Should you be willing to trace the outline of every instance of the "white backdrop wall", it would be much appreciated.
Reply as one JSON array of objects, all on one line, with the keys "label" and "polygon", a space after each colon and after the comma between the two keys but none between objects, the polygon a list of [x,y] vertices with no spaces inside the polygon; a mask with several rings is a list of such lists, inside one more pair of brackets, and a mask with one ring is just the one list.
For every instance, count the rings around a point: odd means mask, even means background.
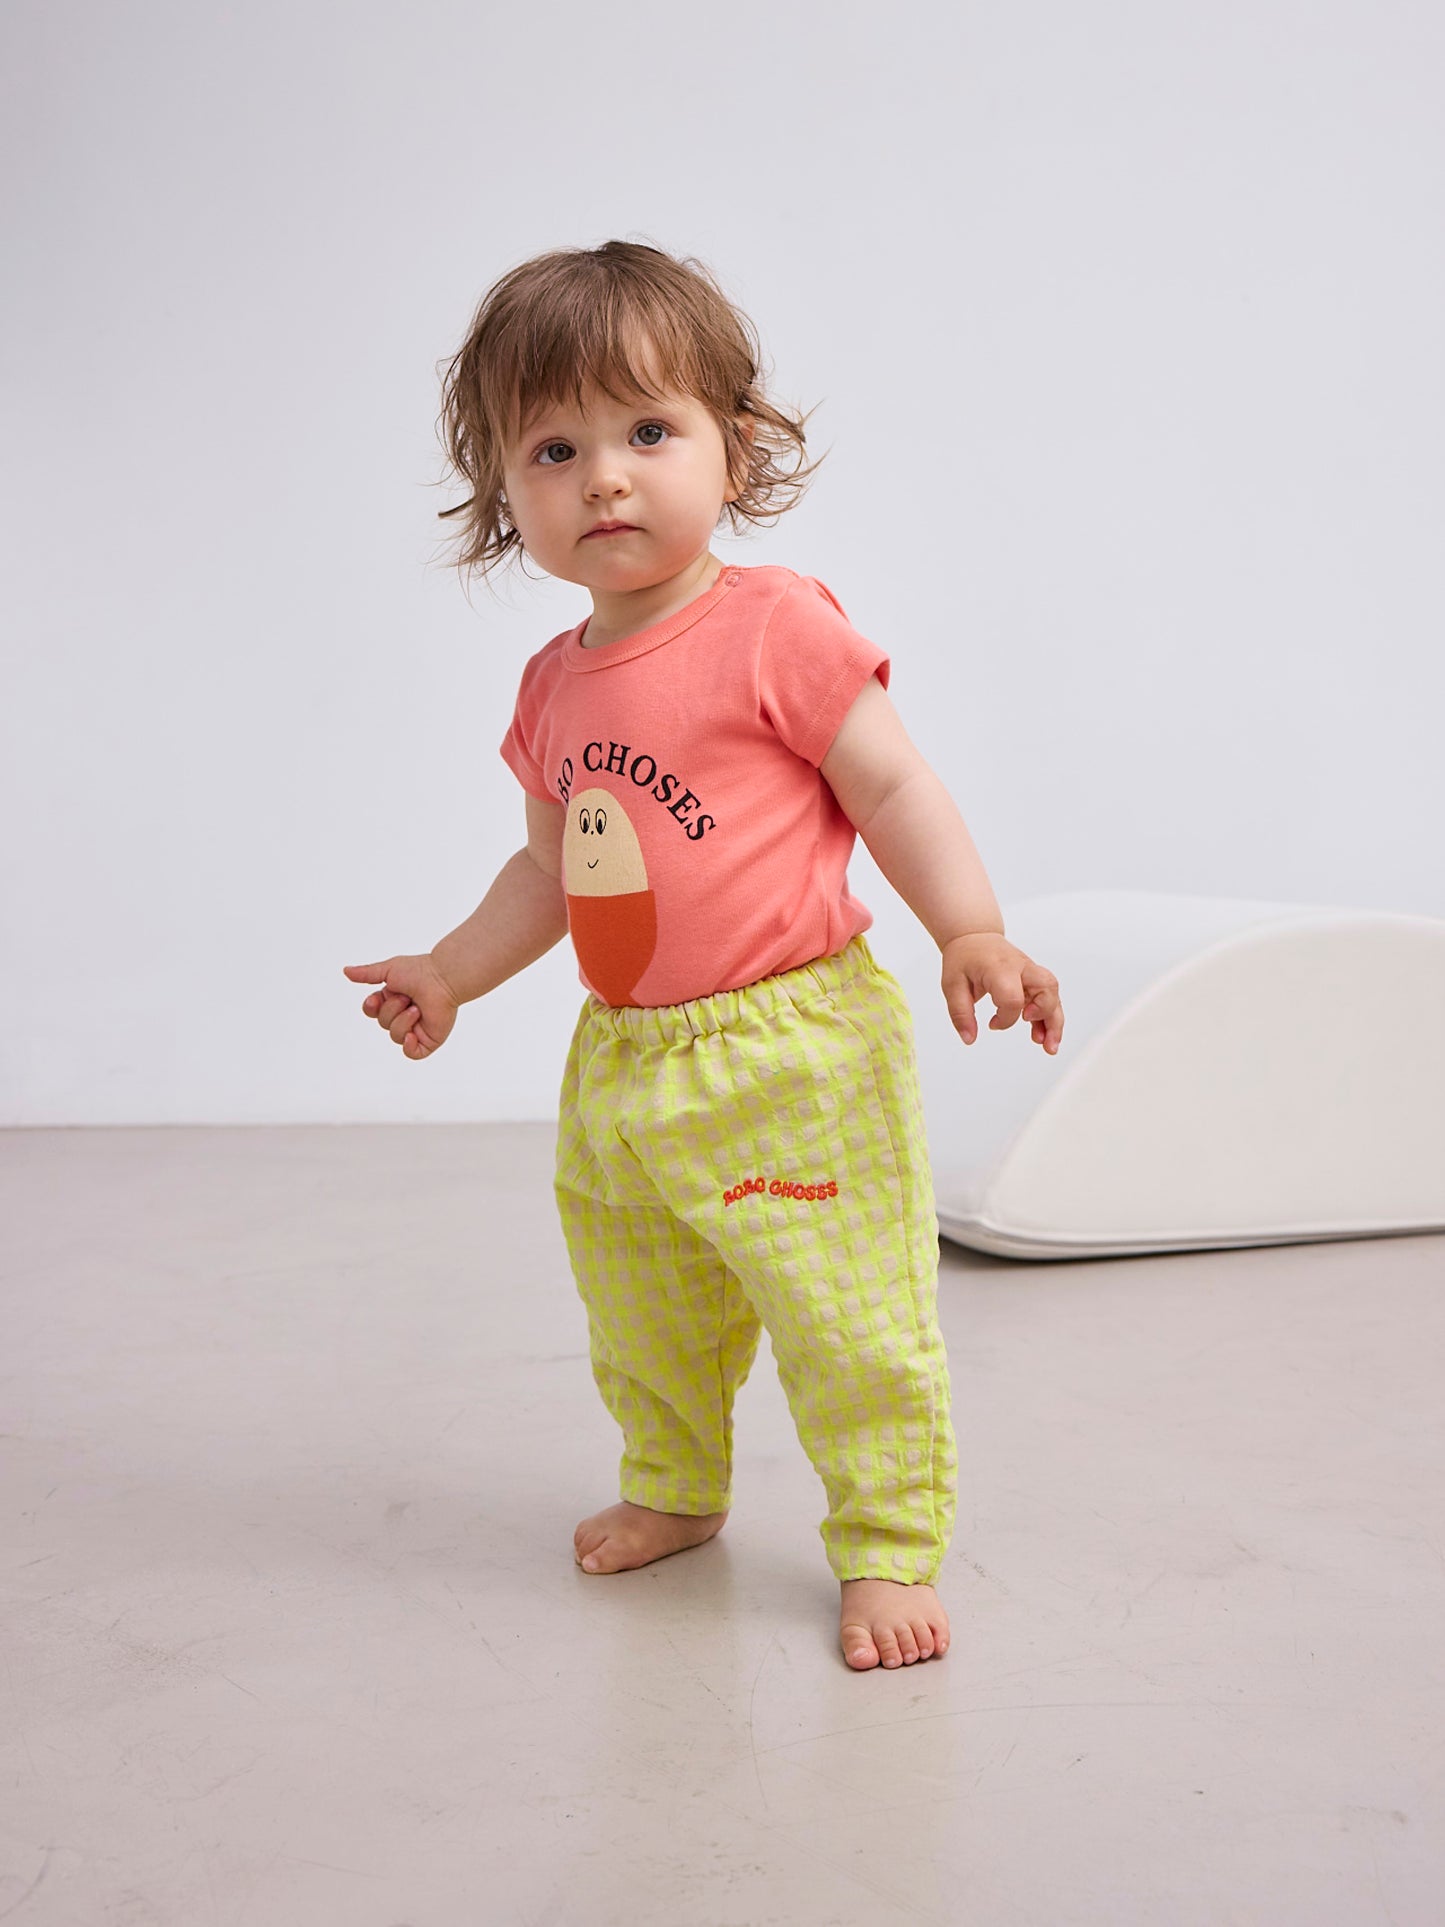
[{"label": "white backdrop wall", "polygon": [[[1445,23],[1428,0],[911,6],[466,4],[12,4],[4,11],[6,545],[3,1121],[17,1124],[548,1118],[582,991],[568,944],[464,1013],[444,1051],[414,1065],[365,1018],[340,966],[428,947],[471,911],[524,834],[522,793],[497,753],[524,659],[589,607],[573,584],[462,588],[446,561],[438,380],[482,291],[538,250],[630,237],[703,258],[758,323],[778,394],[813,414],[809,451],[832,450],[802,507],[718,554],[816,573],[893,658],[893,700],[967,819],[1002,901],[1095,885],[1445,911],[1440,724],[1445,506]],[[877,916],[871,942],[886,965],[921,932],[860,845],[849,878]],[[1360,986],[1374,1022],[1421,1021],[1399,986]],[[1027,1026],[989,1034],[982,1049],[1028,1049]],[[1289,1022],[1289,986],[1261,985]]]}]

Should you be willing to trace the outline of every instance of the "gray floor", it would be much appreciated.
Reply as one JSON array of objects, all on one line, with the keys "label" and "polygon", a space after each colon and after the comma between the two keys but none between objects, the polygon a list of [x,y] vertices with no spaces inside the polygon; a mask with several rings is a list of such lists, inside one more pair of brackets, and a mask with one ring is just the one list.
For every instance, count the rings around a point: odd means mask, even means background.
[{"label": "gray floor", "polygon": [[11,1131],[0,1137],[5,1706],[0,1728],[0,1921],[20,1927],[653,1927],[1070,1927],[1074,1923],[1272,1927],[1445,1922],[1445,1240],[1425,1237],[1042,1266],[984,1259],[944,1245],[940,1287],[962,1468],[957,1531],[940,1589],[955,1635],[945,1659],[854,1674],[837,1647],[837,1592],[818,1539],[824,1494],[792,1431],[766,1339],[738,1405],[736,1507],[719,1539],[632,1573],[590,1578],[572,1563],[574,1523],[615,1498],[619,1435],[597,1397],[549,1186],[553,1127],[538,1125]]}]

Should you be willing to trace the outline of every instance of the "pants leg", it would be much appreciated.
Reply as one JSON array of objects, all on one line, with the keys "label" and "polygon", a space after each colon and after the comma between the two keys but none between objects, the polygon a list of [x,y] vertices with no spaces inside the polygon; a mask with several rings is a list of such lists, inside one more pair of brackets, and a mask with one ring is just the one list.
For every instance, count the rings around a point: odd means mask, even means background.
[{"label": "pants leg", "polygon": [[607,1016],[611,1096],[606,1135],[632,1184],[644,1182],[722,1262],[767,1330],[800,1440],[824,1484],[830,1508],[819,1529],[834,1575],[932,1582],[941,1566],[953,1529],[957,1467],[946,1353],[936,1314],[938,1241],[911,1018],[901,986],[876,965],[861,936],[837,955],[732,992],[661,1010],[613,1010]]},{"label": "pants leg", "polygon": [[900,986],[875,966],[828,997],[777,1009],[738,1066],[742,1086],[731,1117],[747,1166],[805,1188],[823,1178],[838,1185],[838,1193],[826,1200],[754,1194],[704,1218],[772,1336],[778,1371],[802,1443],[823,1482],[830,1508],[819,1528],[830,1567],[839,1579],[868,1576],[932,1583],[953,1535],[957,1471],[946,1350],[936,1314],[938,1238],[910,1015]]},{"label": "pants leg", "polygon": [[[756,1313],[716,1249],[669,1208],[639,1166],[601,1129],[602,1157],[589,1140],[588,1119],[596,1126],[625,1081],[628,1069],[587,1026],[585,1011],[574,1034],[563,1083],[554,1188],[573,1273],[588,1314],[592,1371],[604,1403],[624,1434],[618,1495],[636,1504],[674,1513],[703,1514],[726,1510],[732,1503],[733,1401],[756,1355],[762,1327]],[[580,1105],[585,1069],[587,1112]]]}]

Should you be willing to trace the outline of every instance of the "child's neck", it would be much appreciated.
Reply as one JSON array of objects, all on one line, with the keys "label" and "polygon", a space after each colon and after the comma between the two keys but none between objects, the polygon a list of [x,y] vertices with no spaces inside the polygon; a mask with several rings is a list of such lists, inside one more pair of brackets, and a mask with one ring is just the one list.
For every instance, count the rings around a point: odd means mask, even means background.
[{"label": "child's neck", "polygon": [[669,580],[618,596],[593,591],[593,612],[586,620],[581,637],[581,646],[588,649],[619,641],[668,618],[711,589],[725,565],[709,551]]}]

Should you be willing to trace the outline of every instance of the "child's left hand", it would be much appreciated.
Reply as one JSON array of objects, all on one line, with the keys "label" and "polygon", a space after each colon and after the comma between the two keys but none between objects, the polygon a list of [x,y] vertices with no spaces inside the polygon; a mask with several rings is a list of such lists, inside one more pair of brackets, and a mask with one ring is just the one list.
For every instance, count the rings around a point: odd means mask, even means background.
[{"label": "child's left hand", "polygon": [[952,1021],[967,1045],[977,1040],[975,1000],[987,993],[996,1007],[988,1028],[1010,1028],[1021,1015],[1031,1020],[1032,1038],[1051,1054],[1057,1054],[1064,1023],[1056,977],[997,932],[979,932],[952,939],[942,950],[942,988]]}]

